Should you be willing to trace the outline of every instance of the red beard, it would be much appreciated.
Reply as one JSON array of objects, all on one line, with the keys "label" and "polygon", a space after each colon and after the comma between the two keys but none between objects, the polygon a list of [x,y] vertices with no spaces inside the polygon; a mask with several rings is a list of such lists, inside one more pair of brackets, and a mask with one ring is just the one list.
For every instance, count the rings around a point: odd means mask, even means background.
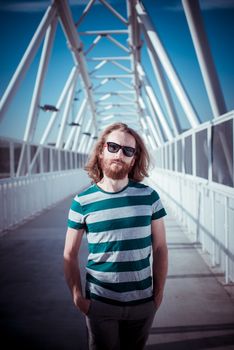
[{"label": "red beard", "polygon": [[103,172],[108,177],[114,180],[120,180],[126,177],[129,173],[131,171],[132,165],[129,164],[129,165],[124,162],[121,160],[106,160],[100,159]]}]

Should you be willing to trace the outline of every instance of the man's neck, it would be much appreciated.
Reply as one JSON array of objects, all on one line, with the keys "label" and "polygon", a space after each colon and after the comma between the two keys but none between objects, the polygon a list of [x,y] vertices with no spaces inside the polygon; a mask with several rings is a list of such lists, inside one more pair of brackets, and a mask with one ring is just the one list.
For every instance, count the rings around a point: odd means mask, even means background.
[{"label": "man's neck", "polygon": [[96,184],[102,189],[107,192],[117,192],[121,191],[124,187],[126,187],[129,181],[128,177],[125,178],[120,180],[116,180],[109,178],[108,177],[104,175],[104,176],[101,181]]}]

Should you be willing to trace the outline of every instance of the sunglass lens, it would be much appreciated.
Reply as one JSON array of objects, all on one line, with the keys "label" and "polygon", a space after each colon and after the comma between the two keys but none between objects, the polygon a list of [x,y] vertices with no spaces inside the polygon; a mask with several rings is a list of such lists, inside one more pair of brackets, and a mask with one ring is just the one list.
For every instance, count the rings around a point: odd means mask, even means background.
[{"label": "sunglass lens", "polygon": [[130,147],[124,147],[123,150],[124,154],[128,157],[132,157],[134,155],[135,151],[135,149]]},{"label": "sunglass lens", "polygon": [[115,143],[111,142],[107,142],[108,151],[112,153],[116,153],[122,148],[124,155],[128,157],[132,157],[135,153],[135,148],[126,146],[121,146]]},{"label": "sunglass lens", "polygon": [[115,153],[119,151],[120,147],[120,146],[114,143],[110,142],[106,144],[108,144],[108,151],[112,153]]}]

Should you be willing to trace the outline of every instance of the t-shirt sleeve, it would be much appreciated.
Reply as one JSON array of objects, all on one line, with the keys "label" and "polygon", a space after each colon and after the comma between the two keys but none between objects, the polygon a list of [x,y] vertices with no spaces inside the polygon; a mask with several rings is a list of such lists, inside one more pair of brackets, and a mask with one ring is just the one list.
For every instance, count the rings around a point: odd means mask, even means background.
[{"label": "t-shirt sleeve", "polygon": [[73,199],[71,205],[68,215],[68,227],[70,228],[77,229],[81,229],[85,228],[85,222],[82,207],[79,201],[79,197],[76,195]]},{"label": "t-shirt sleeve", "polygon": [[151,194],[152,211],[152,215],[151,219],[154,220],[158,219],[167,215],[165,208],[164,208],[161,200],[158,193],[154,190],[153,190]]}]

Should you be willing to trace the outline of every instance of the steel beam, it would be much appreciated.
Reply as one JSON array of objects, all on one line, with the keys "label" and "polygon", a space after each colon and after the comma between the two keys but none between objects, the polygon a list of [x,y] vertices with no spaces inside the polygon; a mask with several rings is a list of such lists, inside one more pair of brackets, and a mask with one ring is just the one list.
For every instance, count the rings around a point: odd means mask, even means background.
[{"label": "steel beam", "polygon": [[96,125],[96,119],[95,106],[92,94],[92,85],[89,77],[82,45],[72,17],[71,11],[68,5],[68,2],[64,0],[54,0],[58,7],[58,11],[64,31],[74,58],[75,64],[78,64],[80,72],[84,85],[86,93],[90,107],[94,126]]},{"label": "steel beam", "polygon": [[87,99],[84,99],[81,105],[76,117],[74,121],[75,125],[76,124],[78,125],[73,126],[69,134],[64,148],[65,150],[69,150],[69,148],[71,144],[73,139],[76,132],[77,127],[81,127],[77,124],[80,124],[83,116],[83,114],[87,105]]},{"label": "steel beam", "polygon": [[168,87],[162,71],[160,62],[155,52],[153,55],[153,50],[152,45],[148,37],[146,35],[147,46],[147,50],[151,63],[153,69],[158,83],[159,88],[163,98],[167,112],[171,122],[173,130],[175,136],[177,136],[181,131],[180,125],[175,107]]},{"label": "steel beam", "polygon": [[200,121],[184,88],[170,60],[150,19],[147,13],[144,8],[143,4],[138,0],[137,1],[136,7],[137,11],[140,24],[141,23],[143,31],[145,36],[148,36],[156,53],[159,58],[162,65],[163,66],[171,84],[179,100],[187,118],[193,128],[200,124]]},{"label": "steel beam", "polygon": [[62,118],[61,123],[58,134],[55,148],[63,148],[63,140],[68,118],[71,107],[72,102],[74,98],[74,94],[77,80],[78,74],[78,72],[77,71],[73,81],[73,82],[69,90],[65,106]]},{"label": "steel beam", "polygon": [[35,55],[43,38],[48,27],[51,23],[57,13],[56,5],[54,4],[51,6],[49,6],[38,27],[32,39],[15,72],[5,92],[0,101],[0,120],[2,119],[16,91],[19,84],[23,78]]},{"label": "steel beam", "polygon": [[205,31],[201,14],[198,0],[188,1],[190,0],[182,0],[182,2],[187,20],[196,53],[200,67],[203,79],[210,104],[214,117],[216,118],[226,113],[227,111],[223,95],[214,63]]},{"label": "steel beam", "polygon": [[44,79],[49,60],[51,49],[53,42],[54,37],[57,24],[57,17],[53,21],[47,30],[43,48],[40,61],[38,70],[34,89],[32,98],[28,117],[25,131],[23,139],[26,142],[31,142],[34,135],[38,114],[39,113],[38,108],[39,108],[41,92]]}]

